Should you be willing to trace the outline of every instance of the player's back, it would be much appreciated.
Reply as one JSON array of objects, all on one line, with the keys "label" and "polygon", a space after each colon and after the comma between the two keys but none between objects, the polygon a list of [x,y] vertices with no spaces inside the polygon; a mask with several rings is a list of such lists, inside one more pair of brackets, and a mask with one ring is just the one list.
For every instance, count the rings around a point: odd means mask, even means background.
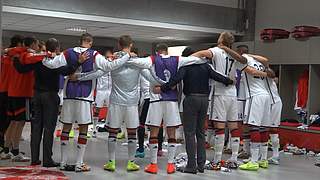
[{"label": "player's back", "polygon": [[[245,73],[246,82],[245,80],[246,86],[246,92],[247,98],[250,97],[258,95],[269,95],[268,90],[266,86],[266,78],[264,77],[259,77],[251,75],[247,73]],[[265,69],[264,65],[253,58],[247,55],[242,55],[247,58],[248,62],[248,66],[249,66],[259,71],[264,71]]]},{"label": "player's back", "polygon": [[110,103],[114,104],[125,105],[137,105],[140,95],[139,97],[139,92],[138,90],[140,73],[141,69],[132,65],[126,65],[126,64],[121,67],[111,72],[112,86],[112,88],[110,98]]}]

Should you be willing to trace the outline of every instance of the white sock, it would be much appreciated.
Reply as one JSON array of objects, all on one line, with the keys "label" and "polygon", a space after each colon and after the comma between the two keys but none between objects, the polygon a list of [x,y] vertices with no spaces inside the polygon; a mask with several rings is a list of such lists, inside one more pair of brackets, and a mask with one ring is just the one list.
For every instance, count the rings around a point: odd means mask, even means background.
[{"label": "white sock", "polygon": [[230,159],[232,161],[237,161],[237,159],[239,152],[240,141],[240,137],[232,137],[231,139],[231,143],[232,155]]},{"label": "white sock", "polygon": [[96,131],[97,128],[96,128],[99,118],[100,117],[93,117],[93,132],[97,132]]},{"label": "white sock", "polygon": [[115,161],[115,156],[116,142],[116,138],[109,137],[108,140],[108,148],[109,160]]},{"label": "white sock", "polygon": [[168,163],[173,163],[174,161],[174,159],[176,151],[176,143],[168,143]]},{"label": "white sock", "polygon": [[157,164],[157,156],[158,148],[158,144],[149,144],[150,149],[151,163],[153,164]]},{"label": "white sock", "polygon": [[272,146],[273,153],[272,157],[275,158],[279,158],[279,146],[280,148],[279,139],[279,134],[270,134],[270,135]]},{"label": "white sock", "polygon": [[249,154],[250,154],[250,139],[244,139],[243,142],[243,151]]},{"label": "white sock", "polygon": [[214,143],[214,138],[212,138],[214,135],[214,130],[210,129],[207,130],[206,142],[207,142],[211,145],[215,144]]},{"label": "white sock", "polygon": [[77,158],[76,165],[82,165],[83,161],[83,159],[86,147],[86,144],[79,144],[78,142],[77,147]]},{"label": "white sock", "polygon": [[261,143],[260,146],[261,160],[267,160],[268,149],[268,145],[267,142],[263,142],[265,143]]},{"label": "white sock", "polygon": [[61,164],[65,165],[66,163],[67,165],[68,160],[69,144],[69,140],[61,140]]},{"label": "white sock", "polygon": [[221,135],[216,135],[215,138],[215,144],[214,148],[215,150],[214,155],[214,159],[215,163],[220,162],[222,158],[222,154],[224,145],[225,135],[223,134],[219,134]]},{"label": "white sock", "polygon": [[130,161],[134,161],[135,157],[135,152],[137,145],[137,140],[133,139],[129,139],[131,140],[128,140],[128,157]]},{"label": "white sock", "polygon": [[256,163],[259,159],[259,153],[260,147],[260,143],[251,143],[250,150],[251,148],[251,161]]}]

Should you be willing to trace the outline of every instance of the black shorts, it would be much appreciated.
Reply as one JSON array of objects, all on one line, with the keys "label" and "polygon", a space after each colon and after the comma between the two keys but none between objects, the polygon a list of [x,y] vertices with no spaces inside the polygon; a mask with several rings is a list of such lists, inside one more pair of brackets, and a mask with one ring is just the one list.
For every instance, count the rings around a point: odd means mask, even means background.
[{"label": "black shorts", "polygon": [[8,100],[8,104],[7,115],[10,121],[30,121],[30,102],[29,98],[19,97],[9,97]]},{"label": "black shorts", "polygon": [[1,133],[5,133],[6,129],[7,129],[10,123],[10,119],[9,121],[7,117],[8,99],[7,92],[0,92],[0,131]]}]

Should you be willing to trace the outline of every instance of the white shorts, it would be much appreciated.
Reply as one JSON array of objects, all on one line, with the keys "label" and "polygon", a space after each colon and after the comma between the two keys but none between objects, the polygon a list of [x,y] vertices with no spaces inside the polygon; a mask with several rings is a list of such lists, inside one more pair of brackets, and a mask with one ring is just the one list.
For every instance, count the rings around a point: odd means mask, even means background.
[{"label": "white shorts", "polygon": [[133,129],[137,128],[139,125],[139,119],[138,110],[138,106],[125,106],[114,104],[110,104],[109,108],[108,109],[108,114],[107,119],[106,126],[113,129],[120,129],[123,124],[127,127],[125,128]]},{"label": "white shorts", "polygon": [[239,121],[238,118],[238,110],[237,97],[226,96],[222,96],[218,95],[213,97],[213,108],[212,115],[210,119],[214,121],[225,122],[229,121],[234,122]]},{"label": "white shorts", "polygon": [[65,124],[71,124],[76,123],[81,125],[82,124],[91,124],[92,122],[92,108],[91,103],[87,101],[75,100],[69,99],[65,99],[63,103],[62,109],[60,122],[64,123]]},{"label": "white shorts", "polygon": [[100,108],[103,107],[108,107],[109,105],[109,99],[110,93],[109,91],[101,90],[97,90],[96,95],[95,101],[96,105],[96,107]]},{"label": "white shorts", "polygon": [[169,101],[160,101],[158,102],[154,102],[150,103],[148,114],[147,113],[146,125],[160,127],[163,119],[163,122],[166,127],[173,127],[180,126],[181,124],[181,119],[180,119],[178,103],[177,102]]},{"label": "white shorts", "polygon": [[282,106],[283,106],[282,102],[280,101],[276,102],[275,104],[271,104],[271,112],[270,127],[279,127],[281,119]]},{"label": "white shorts", "polygon": [[212,111],[212,101],[210,100],[208,100],[208,105],[207,116],[208,114],[210,118],[210,116]]},{"label": "white shorts", "polygon": [[244,123],[247,124],[256,126],[261,127],[259,126],[266,127],[270,127],[270,114],[271,104],[271,100],[269,95],[258,95],[246,100],[245,113],[245,118]]},{"label": "white shorts", "polygon": [[237,101],[238,107],[238,119],[239,121],[243,121],[244,120],[245,112],[245,107],[246,103],[245,102],[247,101],[243,100],[239,100]]}]

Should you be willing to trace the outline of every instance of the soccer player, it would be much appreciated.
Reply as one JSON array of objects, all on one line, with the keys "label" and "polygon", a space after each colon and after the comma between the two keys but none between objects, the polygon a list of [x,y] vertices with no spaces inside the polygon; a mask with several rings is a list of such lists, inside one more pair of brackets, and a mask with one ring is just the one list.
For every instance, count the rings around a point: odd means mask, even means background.
[{"label": "soccer player", "polygon": [[[135,152],[137,143],[136,140],[136,136],[137,128],[139,124],[138,108],[139,94],[139,86],[140,74],[153,84],[159,85],[159,82],[153,78],[149,70],[140,68],[129,64],[127,64],[111,72],[112,84],[112,88],[110,96],[110,104],[108,116],[106,124],[108,128],[109,134],[108,143],[108,147],[109,161],[104,165],[104,169],[112,172],[116,170],[116,163],[115,159],[116,151],[116,135],[119,131],[122,124],[126,125],[128,137],[128,156],[127,171],[136,171],[141,168],[135,163]],[[119,38],[118,44],[121,51],[114,54],[117,57],[121,57],[125,54],[122,52],[130,52],[133,45],[133,42],[130,36],[124,35]]]},{"label": "soccer player", "polygon": [[263,64],[256,60],[264,57],[252,55],[243,54],[242,56],[248,60],[248,66],[244,69],[245,75],[246,98],[245,117],[246,117],[244,123],[248,125],[250,129],[250,134],[251,144],[250,146],[251,158],[250,162],[247,163],[240,166],[240,169],[245,170],[250,170],[255,171],[259,169],[259,167],[264,168],[268,168],[267,152],[268,148],[267,143],[269,138],[267,130],[265,127],[270,127],[270,110],[271,98],[265,83],[265,78],[272,75]]},{"label": "soccer player", "polygon": [[267,78],[267,85],[272,99],[271,110],[271,119],[269,132],[272,145],[272,149],[273,153],[271,158],[268,160],[270,164],[279,165],[279,150],[280,146],[279,137],[279,128],[281,117],[282,105],[282,101],[279,95],[277,86],[278,80],[277,76],[274,78]]},{"label": "soccer player", "polygon": [[[111,73],[109,72],[105,74],[97,79],[96,93],[95,102],[95,110],[93,118],[93,137],[96,137],[96,131],[97,127],[96,126],[99,120],[99,116],[100,110],[101,108],[106,107],[108,113],[109,102],[109,98],[111,91],[112,84],[111,77]],[[105,53],[105,58],[109,60],[113,60],[113,54],[112,50],[107,50]]]},{"label": "soccer player", "polygon": [[[10,124],[10,120],[7,116],[8,96],[8,89],[10,78],[10,67],[12,63],[10,58],[12,58],[6,54],[5,54],[1,56],[1,61],[0,90],[0,119],[1,117],[0,124],[0,159],[10,158],[10,156],[8,156],[9,152],[9,146],[5,147],[5,135],[8,128]],[[21,47],[23,43],[23,39],[20,35],[15,35],[10,39],[11,43],[9,47],[9,48],[20,47]],[[8,132],[8,135],[12,133]]]},{"label": "soccer player", "polygon": [[[87,137],[88,125],[92,123],[91,114],[91,104],[93,101],[93,91],[95,87],[95,79],[92,80],[82,81],[67,79],[65,83],[64,94],[64,100],[62,110],[62,117],[60,121],[63,123],[63,128],[61,136],[61,159],[60,170],[69,170],[74,169],[68,164],[69,138],[69,133],[74,123],[78,123],[79,127],[79,132],[77,150],[77,157],[75,169],[75,172],[90,171],[90,167],[83,162],[83,159],[87,142]],[[94,72],[97,68],[107,72],[118,68],[124,64],[129,60],[130,56],[128,53],[124,53],[123,57],[114,61],[107,60],[100,54],[91,48],[93,44],[93,37],[88,33],[84,33],[80,39],[80,47],[70,48],[66,50],[60,55],[56,56],[53,60],[47,59],[43,60],[44,65],[52,69],[58,68],[62,66],[75,64],[78,63],[78,55],[86,52],[90,58],[77,69],[76,73],[83,73]]]},{"label": "soccer player", "polygon": [[[158,171],[157,161],[158,145],[158,140],[159,128],[162,122],[167,127],[168,143],[168,158],[167,173],[171,174],[175,172],[175,167],[173,163],[174,158],[176,150],[176,140],[175,135],[176,127],[180,126],[181,124],[177,99],[177,90],[173,89],[165,93],[158,94],[150,93],[150,105],[149,110],[147,116],[147,120],[146,125],[150,126],[150,134],[149,145],[151,152],[151,163],[144,169],[148,173],[156,174]],[[204,63],[208,61],[195,57],[186,57],[168,56],[168,46],[165,44],[158,44],[156,48],[157,55],[144,58],[138,58],[136,62],[131,62],[142,68],[152,68],[152,72],[158,77],[164,81],[169,81],[170,77],[173,77],[177,72],[180,67],[187,65],[198,63]]]},{"label": "soccer player", "polygon": [[[225,126],[227,121],[228,127],[231,133],[231,139],[232,155],[228,162],[228,167],[233,168],[237,168],[237,158],[239,149],[240,139],[240,132],[238,128],[238,117],[237,96],[236,89],[235,85],[231,85],[227,87],[221,83],[215,83],[214,95],[213,100],[213,111],[211,117],[214,123],[215,133],[215,152],[214,156],[213,169],[220,170],[221,166],[221,160],[225,139]],[[235,80],[236,68],[241,70],[246,67],[247,60],[236,52],[230,49],[230,48],[234,41],[234,38],[232,34],[228,32],[224,32],[220,34],[218,41],[218,47],[211,48],[207,50],[203,50],[195,53],[194,56],[201,57],[205,57],[211,59],[216,71]]]},{"label": "soccer player", "polygon": [[[33,97],[34,76],[32,71],[24,74],[19,73],[13,66],[13,62],[9,67],[10,75],[9,79],[8,92],[8,117],[10,120],[10,124],[6,132],[5,149],[2,159],[12,159],[12,161],[23,162],[30,161],[30,158],[25,156],[23,153],[20,153],[19,144],[25,121],[30,120],[30,98]],[[19,58],[20,62],[23,64],[28,64],[33,63],[36,58],[35,53],[38,49],[38,40],[33,37],[26,37],[23,41],[24,47],[16,47],[9,50],[8,54],[11,58],[15,57]],[[42,60],[44,56],[37,56],[41,58]],[[9,153],[9,148],[12,150]]]}]

